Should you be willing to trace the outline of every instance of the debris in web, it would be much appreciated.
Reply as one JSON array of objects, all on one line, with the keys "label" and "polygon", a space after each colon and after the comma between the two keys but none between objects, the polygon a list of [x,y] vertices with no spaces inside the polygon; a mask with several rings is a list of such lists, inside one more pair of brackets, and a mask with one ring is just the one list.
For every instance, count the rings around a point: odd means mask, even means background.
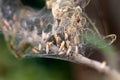
[{"label": "debris in web", "polygon": [[[52,5],[51,10],[48,10],[45,6],[42,10],[37,10],[27,7],[23,5],[17,0],[12,1],[8,0],[4,1],[5,0],[0,0],[0,24],[1,30],[4,35],[7,42],[9,46],[13,51],[13,53],[17,58],[22,57],[30,56],[41,57],[46,57],[61,58],[79,54],[84,55],[90,54],[88,52],[88,50],[91,51],[95,48],[89,43],[88,43],[86,39],[88,39],[87,36],[83,36],[86,34],[91,34],[100,37],[100,39],[104,39],[108,40],[108,43],[112,44],[115,40],[116,39],[116,35],[110,35],[103,37],[95,26],[92,22],[87,16],[83,10],[88,4],[90,0],[58,0],[54,1],[51,5]],[[79,1],[80,5],[77,5]]]}]

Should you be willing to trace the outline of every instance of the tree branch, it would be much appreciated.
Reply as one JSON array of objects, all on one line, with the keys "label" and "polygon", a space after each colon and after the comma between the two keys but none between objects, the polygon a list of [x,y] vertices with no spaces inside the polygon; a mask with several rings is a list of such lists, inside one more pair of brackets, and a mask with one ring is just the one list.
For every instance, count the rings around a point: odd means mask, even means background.
[{"label": "tree branch", "polygon": [[50,48],[50,49],[53,53],[57,53],[53,55],[45,54],[47,55],[43,55],[37,54],[39,55],[32,54],[34,55],[27,54],[29,55],[24,55],[21,57],[29,57],[27,56],[37,57],[48,58],[57,59],[73,62],[79,64],[83,64],[96,70],[101,73],[105,74],[109,79],[110,80],[120,80],[120,73],[114,69],[112,69],[108,66],[105,64],[95,60],[93,60],[83,56],[84,55],[79,54],[71,55],[73,56],[62,55],[58,55],[59,49],[59,48],[54,45],[53,44]]}]

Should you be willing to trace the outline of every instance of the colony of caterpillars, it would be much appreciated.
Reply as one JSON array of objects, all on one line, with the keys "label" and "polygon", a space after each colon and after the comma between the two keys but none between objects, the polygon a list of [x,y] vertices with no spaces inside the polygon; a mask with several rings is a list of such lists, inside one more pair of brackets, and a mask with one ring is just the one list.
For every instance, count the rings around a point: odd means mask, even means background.
[{"label": "colony of caterpillars", "polygon": [[[102,38],[100,34],[96,27],[93,24],[93,29],[89,28],[90,27],[86,25],[87,21],[90,22],[89,18],[82,12],[82,8],[80,6],[76,5],[75,6],[75,1],[73,0],[58,0],[54,3],[53,4],[52,9],[52,13],[55,20],[55,22],[53,26],[53,30],[52,32],[54,35],[56,41],[56,45],[60,48],[59,49],[61,52],[57,54],[64,54],[68,55],[72,53],[73,54],[77,54],[79,53],[84,54],[85,51],[84,51],[87,45],[89,45],[85,40],[83,36],[85,35],[83,34],[87,34],[91,33],[96,35],[100,37],[101,37],[101,39],[103,39],[111,38],[111,41],[108,43],[111,44],[115,41],[116,37],[117,36],[113,34],[103,37],[105,38]],[[61,39],[61,37],[59,35],[63,36],[64,38]],[[86,6],[88,2],[89,4],[89,0],[88,1],[86,4]]]},{"label": "colony of caterpillars", "polygon": [[[110,35],[104,37],[100,36],[100,34],[96,27],[93,26],[95,25],[92,25],[91,21],[86,15],[83,11],[83,7],[79,5],[76,5],[77,1],[80,2],[82,1],[76,0],[49,0],[54,2],[50,3],[47,0],[47,6],[52,9],[51,11],[54,21],[53,25],[52,23],[52,27],[51,31],[47,32],[44,30],[50,28],[48,27],[50,26],[45,27],[45,29],[44,28],[44,24],[48,24],[41,20],[38,20],[39,28],[38,26],[34,26],[31,31],[27,25],[27,21],[24,22],[24,19],[18,21],[22,21],[22,24],[16,22],[14,26],[11,26],[15,29],[11,30],[8,30],[8,28],[11,28],[10,21],[8,21],[5,19],[1,20],[4,24],[3,28],[3,32],[8,39],[11,39],[7,42],[12,41],[14,41],[8,45],[10,45],[10,46],[14,51],[16,55],[24,56],[29,54],[36,55],[40,55],[38,54],[45,55],[63,55],[70,56],[79,54],[83,54],[84,55],[87,49],[87,48],[91,48],[90,44],[84,39],[84,34],[88,34],[90,33],[98,36],[102,39],[106,39],[105,40],[110,38],[109,44],[111,44],[115,41],[116,37],[114,34]],[[24,15],[25,9],[21,10],[21,14],[24,14],[23,19],[25,15],[25,13]],[[91,23],[92,29],[85,23]],[[85,1],[87,1],[85,7],[89,2],[89,0],[82,0]],[[33,16],[32,18],[32,22],[35,22],[35,20]],[[29,17],[29,12],[30,14],[29,10],[26,16]],[[17,48],[13,45],[18,43]],[[13,40],[19,40],[19,42],[15,41]],[[22,27],[14,27],[15,26],[20,26]],[[10,36],[12,33],[12,39]],[[13,35],[13,31],[15,35],[17,36]],[[16,18],[15,16],[17,15],[13,16]],[[25,26],[22,26],[23,24]],[[13,38],[17,38],[15,39],[13,39]],[[7,35],[6,33],[7,31]]]}]

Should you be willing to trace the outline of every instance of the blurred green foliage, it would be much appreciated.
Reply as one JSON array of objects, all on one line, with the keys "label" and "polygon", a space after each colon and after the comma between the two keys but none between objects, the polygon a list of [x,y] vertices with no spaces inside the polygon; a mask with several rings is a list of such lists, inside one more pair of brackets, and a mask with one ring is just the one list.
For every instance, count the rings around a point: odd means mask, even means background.
[{"label": "blurred green foliage", "polygon": [[108,44],[105,40],[103,40],[100,38],[96,36],[89,33],[89,34],[83,36],[87,36],[85,39],[90,43],[102,53],[102,54],[106,59],[109,65],[114,68],[117,68],[117,62],[115,58],[116,58],[116,51],[114,46],[110,45],[109,46],[109,42]]}]

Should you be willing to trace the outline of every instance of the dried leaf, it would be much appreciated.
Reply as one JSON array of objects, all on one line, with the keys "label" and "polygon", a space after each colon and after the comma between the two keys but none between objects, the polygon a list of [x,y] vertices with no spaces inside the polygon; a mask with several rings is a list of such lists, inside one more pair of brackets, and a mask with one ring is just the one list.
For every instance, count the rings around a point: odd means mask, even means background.
[{"label": "dried leaf", "polygon": [[68,49],[70,45],[70,41],[68,40],[67,39],[66,44],[66,45]]},{"label": "dried leaf", "polygon": [[64,49],[65,41],[62,41],[61,45],[59,50],[60,50]]},{"label": "dried leaf", "polygon": [[39,43],[38,50],[42,50],[42,45],[40,44]]},{"label": "dried leaf", "polygon": [[65,31],[65,40],[67,40],[68,39],[68,35]]},{"label": "dried leaf", "polygon": [[101,66],[102,70],[106,65],[106,61],[103,61]]},{"label": "dried leaf", "polygon": [[69,46],[69,47],[66,54],[69,55],[72,49],[72,46]]},{"label": "dried leaf", "polygon": [[76,46],[75,49],[75,54],[78,54],[79,52],[78,46]]},{"label": "dried leaf", "polygon": [[65,53],[61,51],[61,52],[58,53],[58,55],[63,55]]},{"label": "dried leaf", "polygon": [[49,44],[47,42],[46,47],[46,52],[48,55],[49,51]]},{"label": "dried leaf", "polygon": [[32,48],[32,51],[36,54],[38,54],[39,53],[37,49],[36,48]]},{"label": "dried leaf", "polygon": [[74,37],[74,44],[77,45],[79,41],[79,39],[77,35]]}]

